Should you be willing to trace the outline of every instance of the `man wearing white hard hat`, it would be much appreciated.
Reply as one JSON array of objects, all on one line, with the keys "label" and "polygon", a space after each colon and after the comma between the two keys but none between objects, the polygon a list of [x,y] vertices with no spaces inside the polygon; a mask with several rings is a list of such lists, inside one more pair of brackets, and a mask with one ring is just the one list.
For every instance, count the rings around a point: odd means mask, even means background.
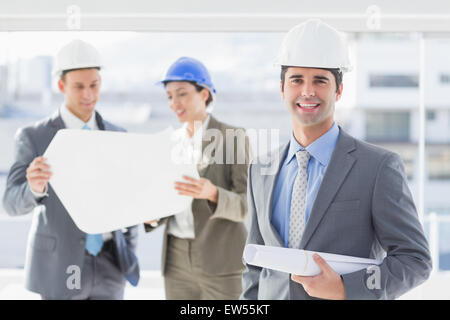
[{"label": "man wearing white hard hat", "polygon": [[16,148],[15,161],[9,172],[3,203],[8,215],[17,216],[26,214],[33,210],[33,221],[29,236],[25,266],[26,276],[26,286],[29,290],[39,293],[43,299],[123,299],[126,280],[136,286],[139,279],[139,268],[137,259],[134,253],[137,239],[137,226],[104,234],[86,234],[79,229],[69,215],[48,182],[52,174],[51,169],[42,155],[58,130],[66,128],[73,129],[122,131],[125,130],[106,121],[94,110],[99,97],[101,82],[99,71],[102,66],[99,53],[92,45],[80,40],[74,40],[63,47],[56,56],[54,75],[58,77],[58,86],[65,99],[64,103],[53,115],[30,126],[19,129],[16,135]]},{"label": "man wearing white hard hat", "polygon": [[315,254],[314,261],[322,271],[316,276],[293,275],[247,264],[243,277],[243,299],[394,299],[428,279],[432,266],[428,245],[408,186],[401,159],[397,154],[353,138],[334,122],[335,103],[340,99],[343,92],[342,75],[351,69],[348,57],[348,49],[342,35],[330,26],[318,20],[309,20],[289,30],[284,39],[277,62],[281,67],[281,94],[291,116],[293,132],[289,142],[271,154],[269,166],[279,168],[273,176],[262,175],[264,166],[256,161],[250,165],[248,176],[248,207],[250,219],[250,226],[247,244],[285,247],[367,258],[378,259],[383,262],[375,269],[365,270],[340,275],[333,270],[321,256]]}]

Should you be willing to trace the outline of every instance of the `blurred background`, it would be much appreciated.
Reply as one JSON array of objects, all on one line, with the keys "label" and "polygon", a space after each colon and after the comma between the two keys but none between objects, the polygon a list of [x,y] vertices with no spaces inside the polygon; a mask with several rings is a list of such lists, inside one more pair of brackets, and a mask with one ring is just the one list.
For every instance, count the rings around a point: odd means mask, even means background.
[{"label": "blurred background", "polygon": [[[169,126],[178,127],[177,120],[168,107],[164,89],[155,84],[174,60],[181,56],[190,56],[201,60],[210,70],[218,94],[213,113],[225,122],[250,129],[279,129],[280,141],[271,142],[271,149],[288,141],[291,130],[290,118],[279,93],[279,69],[273,65],[284,33],[293,26],[309,18],[317,17],[345,32],[351,48],[352,72],[345,75],[343,98],[336,106],[336,121],[345,130],[356,137],[399,153],[404,162],[409,184],[432,251],[434,267],[431,279],[402,298],[407,299],[449,299],[450,273],[450,63],[450,3],[446,0],[416,1],[413,9],[408,1],[313,1],[277,1],[227,1],[227,5],[213,1],[188,2],[172,0],[156,4],[128,0],[126,4],[107,1],[40,1],[0,2],[0,196],[3,197],[8,172],[13,160],[14,136],[17,129],[52,114],[64,101],[51,74],[54,55],[61,46],[73,39],[83,39],[96,46],[102,55],[106,67],[101,71],[102,81],[101,99],[96,108],[104,118],[125,128],[130,132],[150,133],[160,131]],[[23,270],[28,231],[32,214],[10,218],[0,206],[0,299],[36,299],[40,297],[23,288]],[[137,288],[127,288],[126,297],[130,299],[164,299],[163,283],[159,273],[163,229],[146,235],[141,227],[137,251],[144,277]],[[253,140],[253,150],[259,150]]]}]

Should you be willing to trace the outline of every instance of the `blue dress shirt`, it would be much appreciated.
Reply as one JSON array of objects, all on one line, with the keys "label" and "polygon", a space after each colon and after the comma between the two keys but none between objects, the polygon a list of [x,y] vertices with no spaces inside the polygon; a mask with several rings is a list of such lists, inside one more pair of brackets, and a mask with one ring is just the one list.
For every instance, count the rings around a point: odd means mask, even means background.
[{"label": "blue dress shirt", "polygon": [[306,149],[311,155],[307,168],[308,178],[308,182],[306,194],[306,201],[305,224],[306,224],[327,167],[335,147],[339,134],[339,129],[335,122],[327,132],[305,148],[300,145],[292,134],[287,154],[281,167],[274,187],[272,213],[271,223],[280,236],[283,242],[285,247],[288,247],[290,211],[292,192],[294,182],[298,172],[298,164],[295,155],[297,151]]}]

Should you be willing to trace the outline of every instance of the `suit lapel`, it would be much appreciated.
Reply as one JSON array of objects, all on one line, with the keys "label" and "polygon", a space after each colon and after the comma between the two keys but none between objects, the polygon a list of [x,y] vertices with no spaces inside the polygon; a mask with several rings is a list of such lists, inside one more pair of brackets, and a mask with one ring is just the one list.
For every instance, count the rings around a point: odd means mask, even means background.
[{"label": "suit lapel", "polygon": [[[262,196],[268,195],[269,201],[265,201],[266,198],[262,199],[266,206],[263,211],[264,215],[264,223],[267,227],[266,234],[270,236],[271,243],[266,243],[266,245],[275,245],[279,246],[284,247],[284,244],[279,234],[272,225],[271,221],[273,213],[272,206],[273,208],[273,197],[275,185],[278,176],[282,165],[286,156],[286,154],[289,148],[289,143],[284,146],[280,148],[278,154],[275,154],[279,157],[276,159],[271,159],[270,166],[276,165],[277,169],[275,174],[267,175],[263,176],[263,181],[262,186],[267,187],[266,192],[261,193]],[[278,163],[275,162],[278,161]]]},{"label": "suit lapel", "polygon": [[95,111],[95,117],[97,125],[100,131],[101,130],[105,130],[105,126],[103,120],[101,116],[98,112]]},{"label": "suit lapel", "polygon": [[[213,138],[212,141],[208,140],[204,140],[202,136],[202,156],[199,163],[197,165],[197,170],[201,177],[205,177],[206,173],[210,167],[211,163],[211,158],[209,158],[209,155],[205,155],[205,147],[212,148],[211,157],[215,157],[215,152],[220,148],[224,149],[223,146],[224,141],[222,139],[222,147],[220,144],[221,139],[217,138]],[[210,117],[209,122],[206,130],[213,129],[220,130],[220,124],[211,114]],[[223,136],[223,132],[222,134],[221,136]]]},{"label": "suit lapel", "polygon": [[310,213],[300,245],[300,249],[305,248],[323,217],[337,192],[341,186],[356,160],[353,156],[349,153],[355,149],[355,143],[353,138],[348,135],[340,128],[340,135],[336,144],[336,146],[327,168]]},{"label": "suit lapel", "polygon": [[50,126],[48,127],[50,130],[50,139],[48,143],[50,143],[53,138],[59,130],[67,128],[66,127],[66,126],[62,119],[62,118],[58,109],[51,117],[49,122]]}]

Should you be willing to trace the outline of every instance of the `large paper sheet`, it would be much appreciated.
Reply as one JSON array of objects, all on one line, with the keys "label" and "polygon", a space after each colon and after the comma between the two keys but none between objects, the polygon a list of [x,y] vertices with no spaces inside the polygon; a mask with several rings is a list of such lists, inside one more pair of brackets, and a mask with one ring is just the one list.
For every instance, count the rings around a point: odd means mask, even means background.
[{"label": "large paper sheet", "polygon": [[183,181],[182,175],[199,178],[196,165],[178,158],[174,152],[173,128],[156,134],[138,134],[121,132],[77,130],[66,129],[58,131],[44,154],[53,174],[49,182],[60,200],[78,227],[86,233],[104,233],[181,212],[191,204],[192,198],[179,195],[174,188],[174,181]]},{"label": "large paper sheet", "polygon": [[379,265],[382,261],[371,259],[342,255],[303,250],[297,249],[257,245],[253,244],[247,244],[244,250],[244,260],[249,264],[257,266],[276,270],[292,274],[306,276],[313,276],[322,272],[313,259],[313,254],[318,253],[330,266],[334,271],[341,275],[364,269],[373,265]]}]

